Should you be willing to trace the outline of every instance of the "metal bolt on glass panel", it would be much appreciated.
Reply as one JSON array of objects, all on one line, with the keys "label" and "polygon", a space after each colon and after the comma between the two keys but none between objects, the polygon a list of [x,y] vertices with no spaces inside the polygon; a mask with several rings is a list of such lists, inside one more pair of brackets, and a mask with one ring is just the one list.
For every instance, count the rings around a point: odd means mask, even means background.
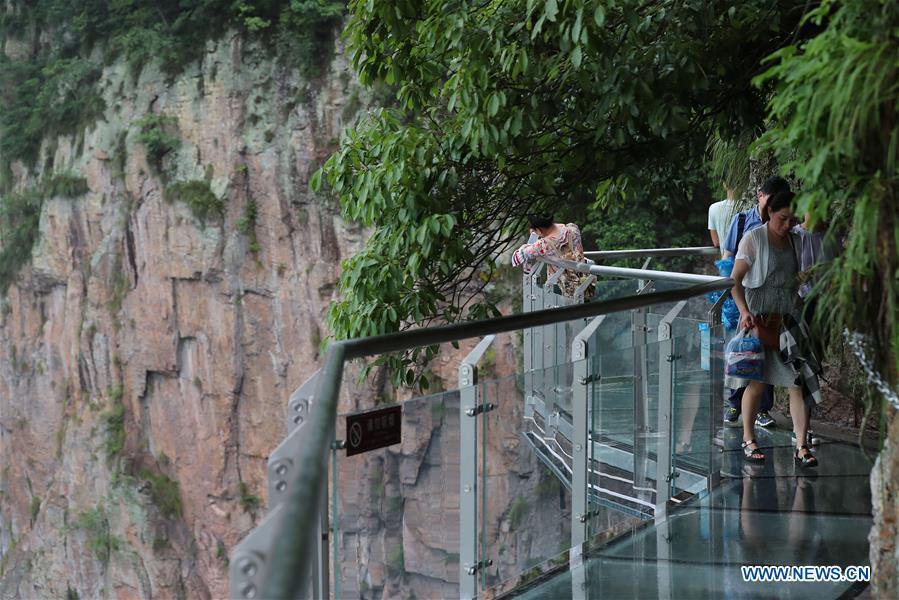
[{"label": "metal bolt on glass panel", "polygon": [[287,411],[286,415],[287,429],[288,435],[294,429],[305,422],[309,417],[309,410],[315,388],[320,370],[316,370],[312,375],[291,394],[286,407]]},{"label": "metal bolt on glass panel", "polygon": [[261,591],[268,563],[267,561],[273,539],[280,526],[281,505],[267,514],[263,521],[246,536],[235,548],[231,556],[229,566],[229,582],[231,598],[238,600],[252,600],[261,597]]}]

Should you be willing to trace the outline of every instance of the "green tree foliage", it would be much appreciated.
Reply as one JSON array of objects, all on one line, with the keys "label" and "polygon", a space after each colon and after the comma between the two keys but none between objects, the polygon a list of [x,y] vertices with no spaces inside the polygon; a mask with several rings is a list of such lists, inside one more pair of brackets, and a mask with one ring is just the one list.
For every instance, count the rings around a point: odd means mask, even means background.
[{"label": "green tree foliage", "polygon": [[173,117],[164,115],[150,114],[141,119],[136,123],[139,129],[138,141],[145,146],[148,160],[161,174],[162,170],[162,162],[165,155],[179,148],[181,144],[181,139],[171,131],[177,126],[177,120]]},{"label": "green tree foliage", "polygon": [[31,259],[32,250],[39,237],[39,229],[41,210],[45,199],[54,196],[74,197],[82,195],[88,191],[86,181],[83,177],[67,172],[49,175],[40,185],[17,192],[0,195],[0,293],[5,293],[9,286],[13,282],[21,267]]},{"label": "green tree foliage", "polygon": [[41,141],[46,137],[74,133],[101,114],[105,107],[102,100],[93,88],[99,77],[99,68],[89,60],[75,57],[22,60],[12,60],[0,52],[0,104],[4,108],[0,112],[0,163],[5,172],[13,159],[20,159],[31,166],[38,160]]},{"label": "green tree foliage", "polygon": [[24,264],[30,260],[33,246],[38,238],[42,195],[33,189],[24,192],[5,195],[0,198],[0,241],[2,245],[0,252],[0,290],[6,291]]},{"label": "green tree foliage", "polygon": [[839,335],[843,326],[869,334],[884,374],[894,382],[899,381],[899,251],[899,77],[899,4],[885,0],[860,0],[843,3],[825,1],[807,17],[811,22],[827,25],[819,35],[803,43],[787,46],[772,56],[770,68],[757,82],[776,84],[769,108],[774,125],[758,142],[760,148],[773,151],[786,170],[793,171],[801,184],[798,211],[812,213],[817,220],[829,222],[832,235],[846,234],[844,249],[817,289],[825,294],[820,322],[829,326],[832,338]]},{"label": "green tree foliage", "polygon": [[189,180],[175,183],[167,187],[165,193],[167,200],[172,201],[179,201],[188,205],[196,218],[205,224],[207,220],[222,217],[224,213],[224,201],[216,196],[212,191],[209,184],[206,180]]},{"label": "green tree foliage", "polygon": [[148,468],[142,468],[138,473],[138,477],[146,481],[149,485],[150,495],[154,503],[159,509],[162,514],[168,518],[175,519],[180,518],[182,514],[182,503],[179,483],[175,480],[163,473],[157,473]]},{"label": "green tree foliage", "polygon": [[13,36],[38,30],[54,32],[54,50],[65,56],[84,54],[100,44],[111,58],[123,53],[136,70],[149,62],[160,60],[166,72],[177,75],[189,61],[201,56],[207,40],[216,38],[231,28],[238,28],[250,34],[261,34],[266,39],[295,43],[306,52],[298,58],[312,63],[321,58],[332,40],[334,29],[341,20],[345,3],[336,0],[157,0],[148,3],[144,0],[11,0],[9,9],[0,18],[0,35]]},{"label": "green tree foliage", "polygon": [[318,75],[327,62],[336,29],[342,19],[346,3],[337,0],[154,0],[7,0],[0,8],[0,48],[10,41],[25,55],[12,59],[0,51],[0,164],[6,171],[13,160],[23,160],[28,167],[38,163],[41,140],[78,131],[101,116],[105,108],[96,88],[102,65],[96,61],[110,61],[123,56],[136,74],[148,63],[158,63],[170,77],[180,73],[187,64],[203,56],[207,42],[235,29],[266,42],[287,66],[298,68],[307,76]]},{"label": "green tree foliage", "polygon": [[[645,214],[674,199],[687,208],[694,188],[703,178],[703,163],[710,134],[728,139],[763,122],[762,92],[752,87],[751,78],[762,72],[761,59],[795,37],[802,1],[753,0],[748,2],[592,0],[494,0],[476,4],[439,1],[353,0],[347,34],[354,64],[364,84],[384,83],[397,87],[396,105],[375,112],[346,134],[339,149],[312,182],[313,189],[326,184],[340,199],[345,215],[374,229],[366,249],[344,264],[340,285],[344,298],[329,311],[331,333],[339,338],[375,334],[428,323],[435,318],[450,320],[468,317],[464,299],[489,280],[495,253],[522,239],[523,214],[548,208],[558,213],[592,204],[594,210],[618,219],[620,207],[638,202]],[[666,219],[661,214],[644,231]],[[473,315],[490,314],[482,306]],[[703,215],[705,205],[690,209]]]},{"label": "green tree foliage", "polygon": [[86,546],[103,565],[108,564],[113,553],[122,548],[122,541],[111,533],[109,518],[109,513],[101,503],[93,508],[80,513],[72,525],[68,527],[69,531],[80,530],[86,536]]}]

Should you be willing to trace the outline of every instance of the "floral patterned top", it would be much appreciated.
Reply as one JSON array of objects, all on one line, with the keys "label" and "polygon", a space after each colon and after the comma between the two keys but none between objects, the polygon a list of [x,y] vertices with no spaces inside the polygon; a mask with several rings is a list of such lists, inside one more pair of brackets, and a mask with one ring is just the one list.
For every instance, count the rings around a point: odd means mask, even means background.
[{"label": "floral patterned top", "polygon": [[[513,253],[512,260],[513,266],[524,266],[525,272],[529,272],[532,264],[540,257],[552,257],[575,262],[585,262],[581,233],[577,225],[569,223],[561,227],[561,232],[554,236],[543,237],[530,244],[524,244]],[[569,297],[574,297],[577,288],[584,283],[589,276],[575,271],[565,270],[558,281],[558,285],[564,296]],[[593,296],[595,285],[591,284],[585,291],[584,298],[588,300]],[[557,271],[557,267],[547,264],[547,276],[551,276]]]}]

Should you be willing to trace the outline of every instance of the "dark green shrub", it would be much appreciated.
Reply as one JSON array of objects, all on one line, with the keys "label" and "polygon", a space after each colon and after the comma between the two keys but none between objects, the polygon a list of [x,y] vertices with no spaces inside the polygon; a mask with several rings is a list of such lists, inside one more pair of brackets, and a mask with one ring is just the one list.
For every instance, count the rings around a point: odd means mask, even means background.
[{"label": "dark green shrub", "polygon": [[512,529],[517,529],[529,507],[528,502],[522,498],[516,498],[511,505],[508,515],[509,522]]},{"label": "dark green shrub", "polygon": [[94,88],[100,75],[99,67],[87,59],[38,56],[25,60],[11,60],[0,52],[0,112],[0,153],[3,169],[7,170],[12,160],[21,160],[31,166],[37,162],[40,146],[43,139],[77,132],[100,116],[105,109],[105,104]]},{"label": "dark green shrub", "polygon": [[83,531],[87,537],[87,546],[104,565],[108,563],[112,552],[119,550],[121,546],[121,541],[111,533],[107,513],[102,505],[98,505],[92,509],[82,512],[75,521],[74,528]]},{"label": "dark green shrub", "polygon": [[86,179],[82,176],[67,172],[63,172],[55,174],[45,181],[43,188],[44,192],[47,197],[54,197],[59,196],[72,198],[86,194],[89,190]]},{"label": "dark green shrub", "polygon": [[251,493],[246,483],[240,480],[239,484],[240,504],[245,512],[253,512],[261,506],[261,499],[257,496]]},{"label": "dark green shrub", "polygon": [[30,260],[32,249],[39,236],[39,223],[42,201],[40,193],[34,190],[0,196],[0,238],[4,247],[0,251],[0,291],[5,292],[14,280],[20,268]]},{"label": "dark green shrub", "polygon": [[150,486],[150,494],[153,502],[164,516],[171,518],[179,518],[182,513],[182,503],[180,495],[180,487],[178,482],[163,474],[158,474],[146,468],[139,470],[139,477],[146,480]]},{"label": "dark green shrub", "polygon": [[31,501],[30,508],[30,521],[33,526],[39,513],[40,509],[41,502],[41,498],[37,496],[33,496]]},{"label": "dark green shrub", "polygon": [[387,558],[387,566],[396,571],[402,572],[405,566],[404,559],[404,551],[401,541],[389,551]]},{"label": "dark green shrub", "polygon": [[258,254],[260,247],[255,229],[258,213],[257,205],[254,198],[250,198],[246,205],[244,214],[237,224],[238,231],[247,236],[249,240],[249,249],[251,253]]},{"label": "dark green shrub", "polygon": [[204,180],[189,180],[191,181],[178,182],[166,188],[166,198],[170,201],[182,201],[190,207],[194,216],[204,223],[210,218],[221,218],[224,214],[224,202],[213,193],[208,182]]},{"label": "dark green shrub", "polygon": [[107,459],[110,462],[120,455],[124,448],[126,439],[124,419],[125,413],[125,409],[122,399],[122,387],[118,386],[109,390],[109,394],[111,403],[111,408],[105,413],[104,418],[107,436],[105,444],[105,451]]},{"label": "dark green shrub", "polygon": [[182,140],[170,132],[177,127],[177,120],[170,116],[151,114],[143,118],[137,122],[140,132],[136,139],[146,147],[148,162],[160,172],[162,171],[162,161],[166,154],[179,148]]}]

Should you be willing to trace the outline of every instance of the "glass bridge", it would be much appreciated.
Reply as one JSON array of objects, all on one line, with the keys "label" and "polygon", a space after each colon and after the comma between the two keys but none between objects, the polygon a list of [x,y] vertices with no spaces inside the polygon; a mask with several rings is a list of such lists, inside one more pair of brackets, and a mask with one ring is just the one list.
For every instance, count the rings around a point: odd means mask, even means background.
[{"label": "glass bridge", "polygon": [[[705,293],[729,288],[730,280],[693,273],[649,270],[650,260],[676,259],[681,271],[704,271],[716,249],[693,248],[587,253],[601,263],[611,259],[646,258],[642,270],[578,264],[598,285],[591,303],[562,297],[542,265],[522,279],[522,313],[501,319],[334,344],[324,366],[291,396],[286,409],[287,436],[269,458],[269,515],[233,550],[230,570],[232,598],[707,598],[846,598],[862,592],[866,584],[854,581],[758,582],[744,580],[742,566],[867,566],[871,509],[869,477],[873,462],[855,445],[823,439],[814,451],[822,464],[815,470],[803,470],[794,464],[789,430],[758,430],[758,439],[768,458],[764,466],[747,465],[740,452],[741,429],[722,428],[724,329],[719,315],[724,296],[713,304]],[[401,402],[401,443],[347,457],[345,420],[336,407],[369,410],[355,401],[365,386],[352,371],[341,380],[345,360],[467,338],[468,356],[459,364],[456,388]]]}]

